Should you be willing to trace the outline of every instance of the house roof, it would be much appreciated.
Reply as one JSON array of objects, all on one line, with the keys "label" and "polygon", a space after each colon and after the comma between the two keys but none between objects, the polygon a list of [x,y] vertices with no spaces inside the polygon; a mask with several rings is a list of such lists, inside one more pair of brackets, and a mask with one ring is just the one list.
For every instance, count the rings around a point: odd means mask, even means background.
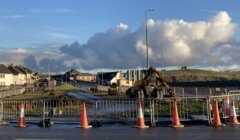
[{"label": "house roof", "polygon": [[28,73],[32,73],[32,71],[28,68],[24,66],[18,65],[17,65],[14,67],[20,71],[25,74]]},{"label": "house roof", "polygon": [[99,78],[100,79],[108,80],[109,81],[113,79],[117,74],[119,72],[108,72],[104,73],[98,73],[97,75]]},{"label": "house roof", "polygon": [[0,65],[0,73],[8,74],[12,74],[12,73],[5,65],[1,64]]},{"label": "house roof", "polygon": [[12,65],[9,65],[8,68],[14,75],[20,74],[24,74],[23,73]]},{"label": "house roof", "polygon": [[72,75],[70,76],[74,75],[74,76],[78,74],[80,72],[75,69],[71,69],[71,70],[66,72],[65,75]]},{"label": "house roof", "polygon": [[90,73],[80,73],[80,72],[76,75],[79,76],[96,76]]}]

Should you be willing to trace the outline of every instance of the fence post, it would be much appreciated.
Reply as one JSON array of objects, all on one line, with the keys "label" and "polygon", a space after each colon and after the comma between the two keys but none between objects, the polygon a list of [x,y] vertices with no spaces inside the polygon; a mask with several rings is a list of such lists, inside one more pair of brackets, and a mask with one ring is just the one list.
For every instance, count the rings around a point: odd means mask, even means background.
[{"label": "fence post", "polygon": [[211,124],[212,124],[211,115],[212,117],[211,112],[212,108],[211,104],[210,97],[208,97],[206,98],[207,104],[207,111],[208,123]]},{"label": "fence post", "polygon": [[0,113],[1,117],[0,115],[0,121],[2,121],[4,116],[3,113],[3,101],[0,102],[1,106],[1,115]]},{"label": "fence post", "polygon": [[43,112],[42,116],[42,120],[45,120],[45,101],[44,100],[40,101],[42,102],[43,107],[43,111],[42,114]]},{"label": "fence post", "polygon": [[184,99],[185,95],[185,91],[183,87],[182,89],[182,96]]},{"label": "fence post", "polygon": [[196,103],[197,101],[198,93],[198,89],[196,88],[195,87],[196,99]]},{"label": "fence post", "polygon": [[212,90],[213,89],[209,88],[209,93],[212,97]]},{"label": "fence post", "polygon": [[155,118],[155,114],[154,109],[155,111],[154,105],[155,99],[151,100],[149,100],[150,102],[150,110],[151,122],[151,126],[154,127],[156,126]]}]

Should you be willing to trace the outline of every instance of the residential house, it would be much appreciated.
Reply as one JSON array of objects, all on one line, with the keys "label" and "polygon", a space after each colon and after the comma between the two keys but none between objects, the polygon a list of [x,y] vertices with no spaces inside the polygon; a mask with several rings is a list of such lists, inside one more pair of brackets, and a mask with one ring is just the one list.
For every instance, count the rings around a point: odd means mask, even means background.
[{"label": "residential house", "polygon": [[36,81],[35,80],[33,76],[33,73],[30,69],[25,66],[19,65],[15,65],[17,66],[13,66],[18,70],[21,71],[25,76],[24,80],[25,79],[26,80],[26,84],[32,84]]},{"label": "residential house", "polygon": [[80,72],[75,76],[75,80],[80,81],[93,82],[95,82],[95,78],[96,76],[92,74],[88,73],[80,73]]},{"label": "residential house", "polygon": [[96,79],[96,83],[106,85],[110,85],[114,83],[115,83],[117,84],[119,79],[122,79],[123,77],[122,73],[120,72],[102,72],[104,73],[98,72],[100,73],[97,73]]},{"label": "residential house", "polygon": [[66,79],[66,81],[73,81],[75,77],[76,77],[79,72],[80,71],[78,71],[75,69],[71,69],[71,70],[67,72],[63,75],[63,79]]},{"label": "residential house", "polygon": [[22,85],[26,84],[25,74],[16,68],[12,65],[9,65],[8,68],[12,73],[13,75],[13,84],[16,85]]},{"label": "residential house", "polygon": [[13,74],[12,73],[5,65],[1,64],[0,65],[0,86],[9,86],[13,84]]},{"label": "residential house", "polygon": [[183,66],[182,65],[181,70],[187,70],[188,68],[188,66]]}]

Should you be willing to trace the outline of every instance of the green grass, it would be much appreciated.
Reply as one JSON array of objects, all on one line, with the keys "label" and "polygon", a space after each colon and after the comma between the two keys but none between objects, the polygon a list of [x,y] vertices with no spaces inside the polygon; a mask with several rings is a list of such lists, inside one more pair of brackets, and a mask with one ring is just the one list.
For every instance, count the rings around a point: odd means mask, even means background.
[{"label": "green grass", "polygon": [[37,92],[29,92],[19,95],[8,97],[3,100],[37,100],[52,99],[56,99],[57,97],[66,95],[65,92],[66,91],[54,91],[54,95],[51,95],[51,91],[41,91]]},{"label": "green grass", "polygon": [[79,88],[69,84],[64,84],[60,86],[58,86],[57,85],[56,90],[67,91],[74,90],[78,90]]},{"label": "green grass", "polygon": [[232,80],[240,80],[240,72],[222,72],[224,71],[219,72],[206,70],[192,69],[189,69],[185,70],[173,70],[162,72],[161,71],[161,75],[163,75],[164,79],[168,82],[173,80],[173,79],[177,82],[186,82],[203,81],[215,81]]}]

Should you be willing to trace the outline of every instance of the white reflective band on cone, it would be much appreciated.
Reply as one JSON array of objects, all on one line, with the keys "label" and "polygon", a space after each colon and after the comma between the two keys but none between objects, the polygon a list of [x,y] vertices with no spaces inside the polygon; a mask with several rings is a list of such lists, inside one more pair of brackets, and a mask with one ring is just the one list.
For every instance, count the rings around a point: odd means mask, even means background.
[{"label": "white reflective band on cone", "polygon": [[139,118],[143,118],[143,113],[142,108],[139,108],[138,117]]},{"label": "white reflective band on cone", "polygon": [[20,115],[21,118],[25,117],[24,116],[24,110],[25,109],[21,108]]}]

